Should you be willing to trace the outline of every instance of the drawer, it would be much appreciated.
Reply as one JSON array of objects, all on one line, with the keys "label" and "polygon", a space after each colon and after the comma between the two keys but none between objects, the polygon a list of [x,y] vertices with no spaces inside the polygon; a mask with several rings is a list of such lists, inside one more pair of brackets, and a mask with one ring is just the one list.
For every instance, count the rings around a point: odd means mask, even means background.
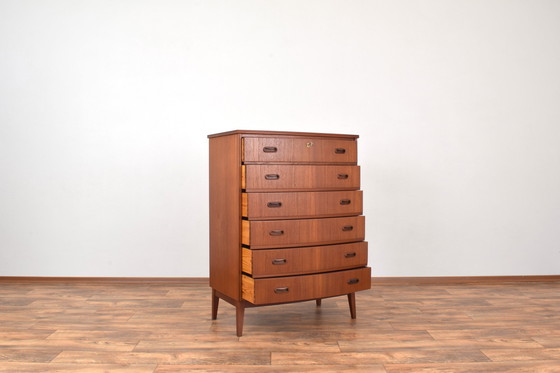
[{"label": "drawer", "polygon": [[360,187],[360,170],[359,166],[316,165],[244,165],[242,168],[242,188],[248,192],[269,191],[294,191],[317,190],[358,190]]},{"label": "drawer", "polygon": [[243,274],[242,283],[242,298],[254,304],[271,304],[324,298],[352,293],[357,291],[370,289],[371,285],[371,269],[368,267],[357,269],[310,275],[255,279]]},{"label": "drawer", "polygon": [[333,271],[360,267],[364,267],[367,263],[367,242],[360,242],[348,244],[319,246],[277,249],[252,250],[247,248],[242,248],[242,271],[250,275],[254,278],[265,277],[282,276]]},{"label": "drawer", "polygon": [[293,220],[284,220],[254,221],[242,220],[242,244],[246,245],[253,249],[286,247],[309,246],[340,243],[363,241],[365,234],[365,216],[353,216],[351,217]]},{"label": "drawer", "polygon": [[243,162],[267,162],[314,163],[357,163],[357,142],[353,140],[313,138],[292,138],[258,137],[245,137],[243,140]]},{"label": "drawer", "polygon": [[303,217],[318,217],[341,216],[362,215],[362,191],[335,191],[331,192],[295,192],[273,193],[242,193],[242,216],[251,219],[279,219]]}]

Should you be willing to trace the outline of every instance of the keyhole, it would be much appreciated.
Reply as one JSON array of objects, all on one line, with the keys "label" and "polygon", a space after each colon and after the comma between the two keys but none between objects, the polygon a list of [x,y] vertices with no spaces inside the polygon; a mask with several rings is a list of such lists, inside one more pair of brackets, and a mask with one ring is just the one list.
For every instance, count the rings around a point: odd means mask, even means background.
[{"label": "keyhole", "polygon": [[309,148],[313,146],[313,142],[307,142],[306,146],[308,147],[306,148]]}]

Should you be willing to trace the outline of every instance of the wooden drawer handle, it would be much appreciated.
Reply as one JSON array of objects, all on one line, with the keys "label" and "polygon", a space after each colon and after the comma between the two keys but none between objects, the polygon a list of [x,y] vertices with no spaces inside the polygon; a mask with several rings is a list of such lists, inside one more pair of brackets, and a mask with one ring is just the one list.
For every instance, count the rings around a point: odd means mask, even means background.
[{"label": "wooden drawer handle", "polygon": [[343,199],[341,200],[340,201],[340,205],[349,205],[351,204],[351,200],[349,199]]},{"label": "wooden drawer handle", "polygon": [[346,153],[346,149],[342,148],[336,148],[335,150],[335,154],[344,154]]},{"label": "wooden drawer handle", "polygon": [[274,153],[278,151],[277,147],[270,146],[267,146],[263,147],[263,152],[268,153]]},{"label": "wooden drawer handle", "polygon": [[359,279],[357,278],[353,278],[349,280],[348,279],[347,284],[355,284],[359,283]]},{"label": "wooden drawer handle", "polygon": [[350,225],[348,226],[344,226],[342,227],[342,231],[351,231],[355,228],[354,227]]},{"label": "wooden drawer handle", "polygon": [[339,179],[348,179],[349,175],[347,174],[338,174],[337,177]]},{"label": "wooden drawer handle", "polygon": [[287,263],[287,259],[273,259],[272,262],[273,265],[282,265]]},{"label": "wooden drawer handle", "polygon": [[268,202],[267,205],[268,208],[278,208],[282,206],[282,203],[280,202]]},{"label": "wooden drawer handle", "polygon": [[265,177],[266,180],[278,180],[280,177],[280,175],[278,174],[266,174]]},{"label": "wooden drawer handle", "polygon": [[274,292],[278,294],[281,293],[285,293],[289,292],[289,288],[287,287],[278,287],[280,288],[276,288],[275,287]]},{"label": "wooden drawer handle", "polygon": [[269,232],[269,235],[272,236],[280,236],[284,234],[284,231],[282,230],[273,230]]},{"label": "wooden drawer handle", "polygon": [[345,254],[345,258],[351,258],[356,257],[356,252],[350,252],[352,253],[347,253]]}]

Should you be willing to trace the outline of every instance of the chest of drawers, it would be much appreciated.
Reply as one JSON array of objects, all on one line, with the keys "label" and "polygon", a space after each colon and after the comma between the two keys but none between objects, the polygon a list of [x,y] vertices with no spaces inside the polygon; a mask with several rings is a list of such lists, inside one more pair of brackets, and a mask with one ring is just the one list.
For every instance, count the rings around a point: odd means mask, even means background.
[{"label": "chest of drawers", "polygon": [[362,192],[360,188],[360,168],[357,164],[357,135],[264,131],[232,131],[209,135],[210,231],[210,285],[212,289],[212,320],[217,318],[219,299],[225,300],[236,307],[237,336],[242,335],[245,308],[259,306],[313,300],[320,306],[322,298],[347,295],[352,319],[356,317],[355,292],[371,288],[371,271],[367,264],[367,244],[365,240],[365,219],[362,215]]}]

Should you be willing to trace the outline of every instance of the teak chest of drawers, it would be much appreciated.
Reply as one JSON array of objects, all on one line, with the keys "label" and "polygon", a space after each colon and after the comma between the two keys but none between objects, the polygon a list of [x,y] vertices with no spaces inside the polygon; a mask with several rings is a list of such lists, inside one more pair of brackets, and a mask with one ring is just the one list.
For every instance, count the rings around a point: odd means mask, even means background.
[{"label": "teak chest of drawers", "polygon": [[356,317],[355,292],[371,288],[371,271],[367,264],[367,244],[365,240],[365,219],[362,215],[362,192],[360,188],[360,169],[357,163],[357,135],[239,130],[210,135],[209,169],[210,187],[210,285],[212,289],[212,319],[217,319],[218,303],[220,298],[236,306],[237,335],[242,336],[244,311],[248,307],[312,300],[316,300],[318,307],[323,298],[347,295],[352,319]]}]

